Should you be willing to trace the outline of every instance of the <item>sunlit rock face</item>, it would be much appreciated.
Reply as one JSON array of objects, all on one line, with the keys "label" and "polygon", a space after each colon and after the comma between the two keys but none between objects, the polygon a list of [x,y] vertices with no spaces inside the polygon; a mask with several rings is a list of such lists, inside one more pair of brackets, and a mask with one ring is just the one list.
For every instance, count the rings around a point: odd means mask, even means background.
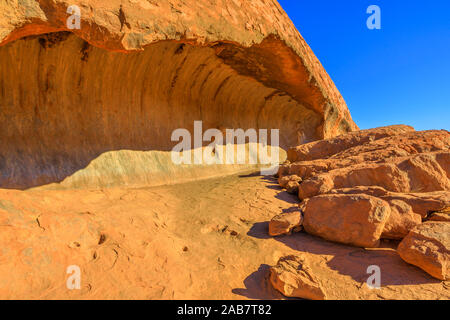
[{"label": "sunlit rock face", "polygon": [[[101,187],[119,185],[145,185],[194,179],[239,170],[242,166],[222,167],[190,167],[183,172],[170,161],[170,152],[176,143],[170,139],[174,129],[185,128],[192,132],[195,120],[203,121],[203,129],[280,129],[280,147],[284,149],[303,143],[331,137],[357,129],[341,96],[319,62],[277,2],[253,1],[229,1],[214,5],[208,1],[131,1],[29,1],[25,3],[14,1],[0,4],[0,179],[0,187],[24,189],[56,183],[65,188]],[[81,11],[80,29],[69,30],[66,26],[68,5],[78,5]]]},{"label": "sunlit rock face", "polygon": [[[449,132],[437,131],[419,133],[404,125],[358,132],[343,99],[326,72],[276,1],[256,0],[69,0],[0,0],[0,244],[0,299],[282,299],[287,296],[311,299],[450,299],[450,289],[441,279],[448,276],[448,227],[444,225],[449,205]],[[251,163],[226,165],[176,164],[172,158],[172,133],[183,128],[192,133],[200,120],[202,124],[200,134],[215,127],[220,133],[232,129],[279,129],[279,147],[290,151],[279,154],[290,159],[279,170],[279,188],[274,177],[236,171],[255,169]],[[72,5],[80,8],[80,30],[67,28],[67,8]],[[367,266],[379,266],[382,274],[379,291],[369,287]],[[72,267],[80,267],[80,290],[71,290]],[[206,150],[209,142],[200,138],[200,144],[189,146],[188,154]],[[232,150],[244,146],[247,154],[252,144],[231,144]],[[404,238],[398,253],[396,241]],[[376,247],[380,248],[357,248],[350,245]],[[218,154],[223,144],[213,150]]]}]

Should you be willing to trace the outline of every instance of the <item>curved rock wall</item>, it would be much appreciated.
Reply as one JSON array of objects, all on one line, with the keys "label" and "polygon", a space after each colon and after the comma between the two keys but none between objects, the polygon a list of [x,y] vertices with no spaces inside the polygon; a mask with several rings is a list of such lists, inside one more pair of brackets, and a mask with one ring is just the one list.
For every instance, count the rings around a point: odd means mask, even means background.
[{"label": "curved rock wall", "polygon": [[[224,1],[213,5],[206,1],[72,1],[40,1],[0,3],[0,145],[0,188],[27,188],[61,181],[83,169],[104,153],[122,150],[153,152],[169,152],[174,144],[170,139],[173,130],[184,127],[191,131],[195,120],[202,120],[205,128],[281,129],[280,138],[281,147],[285,148],[357,129],[341,96],[320,64],[286,15],[276,2],[254,1]],[[66,31],[67,7],[75,4],[81,7],[81,30]],[[103,165],[123,168],[130,155]],[[134,168],[127,168],[126,176]],[[167,170],[168,160],[162,165]]]}]

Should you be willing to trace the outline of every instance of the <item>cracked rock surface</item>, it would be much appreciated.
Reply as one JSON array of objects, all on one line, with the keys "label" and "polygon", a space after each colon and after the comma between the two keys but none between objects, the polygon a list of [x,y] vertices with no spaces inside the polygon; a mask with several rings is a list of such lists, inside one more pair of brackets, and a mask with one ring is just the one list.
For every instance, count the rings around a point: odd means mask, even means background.
[{"label": "cracked rock surface", "polygon": [[299,207],[304,217],[302,226],[306,232],[334,242],[367,248],[378,247],[383,239],[401,241],[399,245],[394,242],[397,253],[404,261],[420,268],[435,278],[447,282],[450,262],[448,238],[450,234],[448,218],[448,208],[450,204],[450,132],[443,130],[435,130],[419,132],[408,126],[393,126],[353,132],[330,139],[314,142],[290,149],[288,153],[288,162],[279,168],[278,179],[281,187],[287,187],[286,182],[292,176],[301,181],[298,187],[298,198],[302,202]]}]

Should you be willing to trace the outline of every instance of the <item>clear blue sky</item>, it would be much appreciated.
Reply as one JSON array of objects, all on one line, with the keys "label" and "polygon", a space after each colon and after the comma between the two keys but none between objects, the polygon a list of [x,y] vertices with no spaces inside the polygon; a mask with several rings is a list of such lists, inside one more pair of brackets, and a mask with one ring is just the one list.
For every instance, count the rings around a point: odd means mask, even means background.
[{"label": "clear blue sky", "polygon": [[[450,129],[450,0],[278,0],[328,72],[346,101],[354,120],[362,129],[395,124],[410,124],[418,130],[437,129]],[[366,12],[369,5],[378,5],[381,10],[381,30],[369,30],[365,24],[369,16]]]}]

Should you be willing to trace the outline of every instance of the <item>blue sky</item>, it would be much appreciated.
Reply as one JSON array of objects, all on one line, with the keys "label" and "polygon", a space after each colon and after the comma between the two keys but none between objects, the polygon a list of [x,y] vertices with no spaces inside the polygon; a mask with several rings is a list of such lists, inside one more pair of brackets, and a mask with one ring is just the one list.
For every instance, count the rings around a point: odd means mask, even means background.
[{"label": "blue sky", "polygon": [[[278,0],[330,75],[346,101],[355,122],[363,129],[395,124],[410,124],[418,130],[437,129],[450,129],[450,0]],[[381,30],[369,30],[365,24],[369,16],[366,12],[369,5],[378,5],[381,10]]]}]

